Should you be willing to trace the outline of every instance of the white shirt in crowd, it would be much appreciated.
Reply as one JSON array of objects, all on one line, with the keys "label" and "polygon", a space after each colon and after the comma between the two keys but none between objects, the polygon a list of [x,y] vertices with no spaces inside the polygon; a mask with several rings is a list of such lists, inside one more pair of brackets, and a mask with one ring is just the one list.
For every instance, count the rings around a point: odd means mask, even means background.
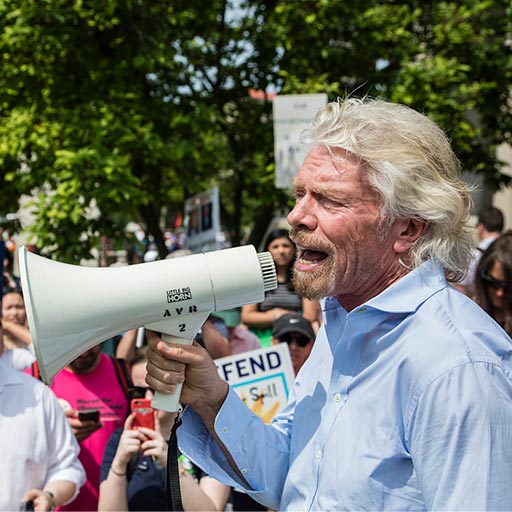
[{"label": "white shirt in crowd", "polygon": [[41,382],[11,367],[1,357],[0,367],[0,510],[19,510],[21,498],[29,490],[34,488],[41,489],[48,483],[57,480],[66,480],[75,484],[78,491],[85,481],[85,472],[78,458],[79,446],[62,410],[51,390]]},{"label": "white shirt in crowd", "polygon": [[36,359],[32,345],[27,348],[23,348],[5,349],[1,357],[7,364],[17,370],[23,370],[31,366]]}]

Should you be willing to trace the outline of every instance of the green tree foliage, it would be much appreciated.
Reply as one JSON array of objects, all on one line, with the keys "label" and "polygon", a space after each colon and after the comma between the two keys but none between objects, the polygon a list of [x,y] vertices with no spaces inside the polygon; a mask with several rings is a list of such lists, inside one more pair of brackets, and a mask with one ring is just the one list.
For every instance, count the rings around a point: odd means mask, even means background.
[{"label": "green tree foliage", "polygon": [[447,131],[465,170],[484,174],[487,186],[494,190],[508,183],[509,178],[499,172],[503,164],[496,159],[496,148],[500,143],[511,143],[512,105],[510,100],[512,72],[512,4],[507,0],[410,1],[348,0],[288,0],[277,5],[271,22],[275,25],[276,45],[281,46],[283,56],[280,63],[284,92],[304,92],[310,90],[313,82],[320,89],[335,91],[341,96],[348,94],[376,96],[406,104],[427,114]]},{"label": "green tree foliage", "polygon": [[3,208],[11,207],[21,194],[33,194],[35,219],[30,229],[43,251],[65,261],[76,261],[98,245],[99,237],[116,235],[127,219],[141,221],[157,243],[161,254],[166,254],[161,229],[162,211],[180,211],[185,197],[219,184],[227,219],[237,243],[244,217],[252,213],[241,209],[245,196],[262,197],[259,208],[271,212],[276,193],[273,189],[270,148],[271,144],[270,103],[249,100],[250,87],[266,86],[273,66],[273,56],[255,56],[252,35],[257,33],[256,6],[233,19],[233,9],[225,1],[196,2],[132,1],[0,0],[0,47],[2,58],[0,78],[0,170],[4,181]]},{"label": "green tree foliage", "polygon": [[448,131],[465,169],[485,174],[488,186],[496,188],[506,182],[496,158],[496,146],[511,139],[511,4],[503,0],[437,2],[357,0],[176,0],[172,2],[157,0],[0,0],[0,174],[3,179],[0,212],[13,211],[21,194],[33,195],[34,222],[29,228],[46,254],[70,262],[88,255],[102,235],[115,236],[128,220],[140,221],[154,238],[162,255],[166,252],[160,227],[166,211],[169,217],[182,209],[184,199],[214,185],[219,185],[223,219],[236,245],[246,225],[254,229],[249,241],[257,243],[275,210],[290,202],[289,195],[274,188],[271,101],[250,99],[250,89],[297,93],[327,92],[331,99],[348,94],[377,96],[409,105],[428,114]]}]

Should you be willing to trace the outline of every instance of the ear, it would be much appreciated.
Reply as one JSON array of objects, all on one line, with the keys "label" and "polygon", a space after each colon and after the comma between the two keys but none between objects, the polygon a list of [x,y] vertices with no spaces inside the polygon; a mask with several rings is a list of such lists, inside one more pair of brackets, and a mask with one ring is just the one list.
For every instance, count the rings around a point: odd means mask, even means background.
[{"label": "ear", "polygon": [[401,254],[407,252],[425,232],[429,223],[423,219],[413,218],[400,221],[400,226],[398,235],[394,243],[394,248],[395,252]]}]

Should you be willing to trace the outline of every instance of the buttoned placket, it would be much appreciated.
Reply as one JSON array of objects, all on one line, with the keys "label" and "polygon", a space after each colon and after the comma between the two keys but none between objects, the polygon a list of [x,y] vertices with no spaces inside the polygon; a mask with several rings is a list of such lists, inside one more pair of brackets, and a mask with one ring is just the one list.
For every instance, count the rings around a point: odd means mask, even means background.
[{"label": "buttoned placket", "polygon": [[[343,332],[340,338],[340,342],[336,344],[336,349],[334,354],[333,367],[328,393],[330,397],[323,412],[322,426],[316,438],[323,443],[315,442],[313,463],[316,468],[316,477],[318,483],[322,463],[325,444],[335,424],[337,416],[341,413],[348,399],[350,385],[360,360],[362,345],[361,335],[364,331],[361,326],[368,320],[367,308],[363,306],[348,314],[344,320]],[[310,497],[304,509],[309,510],[313,505],[316,495]],[[360,334],[358,335],[352,334],[351,330]]]}]

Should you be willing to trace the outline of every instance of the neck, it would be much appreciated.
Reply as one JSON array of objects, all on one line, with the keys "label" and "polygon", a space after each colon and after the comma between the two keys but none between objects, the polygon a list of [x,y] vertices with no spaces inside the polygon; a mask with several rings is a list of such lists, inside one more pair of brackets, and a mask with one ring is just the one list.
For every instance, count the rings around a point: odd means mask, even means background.
[{"label": "neck", "polygon": [[286,282],[288,279],[288,268],[287,266],[285,267],[277,267],[276,271],[278,280],[280,282]]},{"label": "neck", "polygon": [[341,306],[348,312],[352,311],[361,305],[367,302],[381,293],[401,278],[410,272],[404,266],[400,266],[395,274],[388,276],[383,276],[379,282],[373,282],[369,288],[361,290],[357,293],[353,293],[344,295],[343,294],[336,296],[337,299]]}]

